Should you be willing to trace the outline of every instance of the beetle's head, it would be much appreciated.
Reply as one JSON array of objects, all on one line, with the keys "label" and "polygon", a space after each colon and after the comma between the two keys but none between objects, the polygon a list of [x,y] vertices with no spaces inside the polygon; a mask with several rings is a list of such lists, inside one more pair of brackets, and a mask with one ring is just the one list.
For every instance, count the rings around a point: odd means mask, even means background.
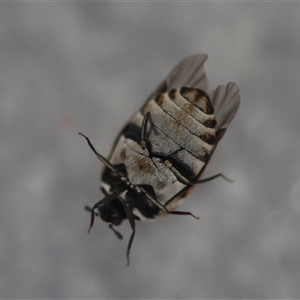
[{"label": "beetle's head", "polygon": [[115,199],[109,203],[100,207],[99,206],[99,210],[100,216],[103,221],[117,226],[121,224],[123,220],[127,218],[124,209],[123,205],[119,199]]}]

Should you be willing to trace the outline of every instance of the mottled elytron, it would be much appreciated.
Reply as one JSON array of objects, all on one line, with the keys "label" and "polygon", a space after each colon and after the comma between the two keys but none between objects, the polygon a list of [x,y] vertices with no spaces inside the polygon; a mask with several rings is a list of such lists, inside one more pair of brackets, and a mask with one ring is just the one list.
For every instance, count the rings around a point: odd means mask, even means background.
[{"label": "mottled elytron", "polygon": [[94,218],[99,215],[121,239],[122,235],[114,229],[113,225],[117,226],[121,224],[123,220],[128,219],[132,229],[126,252],[129,265],[129,255],[135,232],[135,220],[152,219],[161,214],[191,215],[196,218],[192,213],[188,212],[175,210],[179,200],[186,196],[191,189],[198,183],[206,182],[220,176],[226,178],[221,173],[206,179],[200,179],[216,147],[236,113],[240,103],[239,89],[235,83],[231,82],[226,85],[222,85],[207,93],[207,80],[203,65],[207,58],[206,54],[196,54],[182,60],[148,98],[142,108],[133,115],[118,135],[107,159],[96,151],[89,138],[80,133],[87,141],[90,147],[99,159],[105,166],[102,176],[101,189],[105,197],[92,207],[86,207],[91,213],[90,230],[94,223]]}]

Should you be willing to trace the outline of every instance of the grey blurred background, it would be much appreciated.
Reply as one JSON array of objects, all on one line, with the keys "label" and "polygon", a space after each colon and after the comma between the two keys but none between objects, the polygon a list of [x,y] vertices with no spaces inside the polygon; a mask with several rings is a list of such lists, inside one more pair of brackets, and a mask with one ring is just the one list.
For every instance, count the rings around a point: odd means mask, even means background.
[{"label": "grey blurred background", "polygon": [[[1,163],[0,256],[0,298],[285,298],[300,298],[300,141],[299,137],[300,123],[299,83],[300,65],[300,3],[150,3],[127,2],[109,3],[15,3],[0,3],[0,157]],[[205,65],[211,88],[234,80],[240,86],[242,100],[241,107],[207,169],[206,177],[221,172],[234,179],[233,185],[221,179],[197,187],[180,208],[201,216],[200,222],[189,217],[167,216],[152,222],[139,222],[132,250],[130,267],[126,267],[125,251],[131,231],[127,221],[119,229],[126,238],[120,242],[100,219],[88,235],[89,216],[83,209],[85,204],[92,205],[103,197],[98,189],[99,173],[102,167],[77,131],[82,131],[90,137],[100,153],[107,155],[117,133],[134,111],[138,109],[156,86],[181,59],[197,52],[207,53],[209,58]]]}]

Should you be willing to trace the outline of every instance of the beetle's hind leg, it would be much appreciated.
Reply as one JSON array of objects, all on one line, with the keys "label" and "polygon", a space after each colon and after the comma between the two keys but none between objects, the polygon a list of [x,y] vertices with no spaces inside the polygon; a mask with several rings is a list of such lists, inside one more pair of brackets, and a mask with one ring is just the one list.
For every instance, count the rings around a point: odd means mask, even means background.
[{"label": "beetle's hind leg", "polygon": [[[205,170],[206,166],[207,166],[210,159],[216,148],[216,147],[223,136],[225,134],[226,130],[227,129],[219,129],[216,134],[216,140],[214,148],[210,154],[209,158],[208,158],[206,163],[204,167],[201,172],[203,173]],[[195,184],[196,184],[208,182],[219,177],[221,177],[232,184],[233,180],[227,177],[221,173],[219,173],[215,175],[204,179],[198,180],[192,183]]]},{"label": "beetle's hind leg", "polygon": [[215,175],[204,179],[202,179],[198,181],[194,182],[196,184],[208,182],[217,178],[221,177],[228,182],[233,183],[231,182],[235,182],[233,180],[227,177],[223,174],[221,173],[219,173]]},{"label": "beetle's hind leg", "polygon": [[149,201],[155,205],[162,211],[169,214],[180,215],[189,215],[196,219],[201,219],[190,212],[182,211],[170,211],[162,204],[156,199],[149,194],[143,187],[140,187],[140,189],[145,195]]},{"label": "beetle's hind leg", "polygon": [[[144,117],[143,120],[141,127],[141,147],[142,145],[143,149],[147,149],[149,152],[150,153],[151,151],[149,143],[149,137],[151,133],[152,128],[155,134],[158,134],[158,132],[152,119],[151,114],[150,112],[147,112]],[[150,122],[151,127],[149,131],[148,130],[148,125]]]}]

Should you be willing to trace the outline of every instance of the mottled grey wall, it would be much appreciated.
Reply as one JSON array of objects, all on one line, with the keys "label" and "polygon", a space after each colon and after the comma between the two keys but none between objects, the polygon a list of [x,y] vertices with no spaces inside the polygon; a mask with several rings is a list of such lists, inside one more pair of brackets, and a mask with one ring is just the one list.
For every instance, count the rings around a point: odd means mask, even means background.
[{"label": "mottled grey wall", "polygon": [[[299,137],[300,123],[299,81],[300,67],[300,3],[192,3],[176,2],[61,3],[13,2],[0,4],[0,159],[1,163],[0,256],[0,298],[300,298],[300,141]],[[99,151],[106,155],[119,129],[167,74],[183,57],[198,52],[208,53],[209,59],[205,66],[212,87],[234,80],[240,86],[242,100],[241,107],[207,169],[206,177],[221,172],[236,181],[232,184],[220,179],[197,187],[180,208],[201,216],[200,222],[189,217],[169,216],[150,222],[139,222],[131,256],[131,267],[126,267],[125,249],[131,231],[126,221],[120,229],[126,239],[120,242],[98,218],[91,234],[86,234],[90,216],[82,209],[85,204],[91,205],[102,197],[98,189],[99,172],[102,167],[78,133],[82,131],[90,137]]]}]

